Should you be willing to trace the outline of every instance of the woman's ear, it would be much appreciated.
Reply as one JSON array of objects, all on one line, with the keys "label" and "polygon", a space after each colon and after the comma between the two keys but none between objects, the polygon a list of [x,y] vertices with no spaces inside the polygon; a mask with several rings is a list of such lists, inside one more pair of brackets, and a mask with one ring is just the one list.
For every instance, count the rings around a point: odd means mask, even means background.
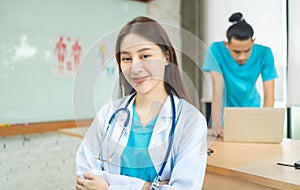
[{"label": "woman's ear", "polygon": [[168,65],[170,61],[170,56],[168,50],[165,55],[166,64],[164,65]]}]

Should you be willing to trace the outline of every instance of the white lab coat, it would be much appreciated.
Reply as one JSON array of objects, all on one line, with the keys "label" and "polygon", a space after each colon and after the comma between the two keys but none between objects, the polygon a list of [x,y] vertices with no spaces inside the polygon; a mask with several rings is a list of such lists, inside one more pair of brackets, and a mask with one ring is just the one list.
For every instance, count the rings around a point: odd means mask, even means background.
[{"label": "white lab coat", "polygon": [[[138,178],[120,175],[120,157],[124,148],[126,147],[129,135],[132,117],[130,116],[129,124],[125,132],[120,136],[122,132],[124,121],[127,116],[124,112],[119,112],[118,116],[108,130],[104,142],[102,142],[104,132],[108,125],[109,120],[114,112],[118,109],[124,107],[128,101],[128,97],[120,100],[108,103],[102,106],[89,129],[77,152],[77,174],[81,177],[83,172],[93,173],[100,176],[106,180],[110,185],[109,190],[117,189],[141,190],[145,182],[144,180]],[[204,178],[207,158],[207,126],[205,118],[197,109],[187,102],[174,96],[176,111],[176,126],[173,144],[168,161],[160,179],[163,180],[168,180],[170,184],[160,186],[159,189],[182,190],[201,190]],[[169,134],[172,124],[172,108],[169,96],[164,104],[155,124],[149,146],[150,156],[158,174],[164,159],[168,145]],[[102,162],[94,157],[99,154],[104,155],[113,156],[111,163]],[[127,107],[132,114],[132,104],[134,101],[133,99]],[[102,164],[104,166],[105,172],[100,169]],[[101,141],[102,143],[102,152],[100,147]]]}]

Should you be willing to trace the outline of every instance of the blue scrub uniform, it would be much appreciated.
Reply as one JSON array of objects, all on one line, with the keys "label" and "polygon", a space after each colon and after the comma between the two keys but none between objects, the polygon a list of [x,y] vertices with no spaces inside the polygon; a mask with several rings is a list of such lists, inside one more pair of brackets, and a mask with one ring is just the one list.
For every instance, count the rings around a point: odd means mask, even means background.
[{"label": "blue scrub uniform", "polygon": [[136,111],[135,104],[133,104],[133,109],[132,126],[127,145],[124,150],[121,156],[121,175],[124,175],[139,178],[149,182],[154,180],[154,178],[158,175],[154,167],[151,159],[149,153],[148,148],[152,134],[153,130],[157,117],[156,117],[149,123],[144,128],[141,123],[140,119]]},{"label": "blue scrub uniform", "polygon": [[256,87],[256,81],[261,74],[263,82],[274,79],[278,77],[274,63],[274,58],[271,49],[265,46],[254,44],[252,50],[250,57],[244,65],[240,65],[234,60],[229,51],[226,47],[223,41],[219,42],[215,42],[211,45],[204,61],[203,70],[206,71],[215,71],[220,73],[223,75],[225,87],[223,98],[223,107],[260,107],[261,99]]}]

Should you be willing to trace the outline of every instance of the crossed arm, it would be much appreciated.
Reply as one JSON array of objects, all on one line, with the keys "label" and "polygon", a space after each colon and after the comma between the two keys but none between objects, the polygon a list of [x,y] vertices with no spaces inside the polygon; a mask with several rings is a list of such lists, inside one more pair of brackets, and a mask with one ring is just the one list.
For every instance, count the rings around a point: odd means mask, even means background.
[{"label": "crossed arm", "polygon": [[[108,190],[109,186],[109,184],[103,179],[99,176],[91,174],[85,173],[84,176],[85,179],[82,179],[79,177],[76,178],[76,190]],[[142,190],[149,190],[151,186],[151,182],[145,182]],[[159,184],[162,185],[167,185],[168,183],[168,181],[163,181]]]}]

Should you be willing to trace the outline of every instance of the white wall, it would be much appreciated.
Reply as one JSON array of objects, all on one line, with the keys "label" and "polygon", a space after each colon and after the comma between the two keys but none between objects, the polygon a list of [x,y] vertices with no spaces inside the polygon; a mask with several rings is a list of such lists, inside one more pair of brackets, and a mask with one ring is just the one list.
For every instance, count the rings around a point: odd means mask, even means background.
[{"label": "white wall", "polygon": [[[205,8],[204,6],[205,14],[204,29],[205,29],[203,42],[208,45],[215,41],[227,40],[226,37],[226,31],[231,24],[228,20],[231,14],[238,11],[243,13],[245,20],[254,28],[254,36],[256,39],[256,43],[262,44],[268,46],[272,49],[279,77],[275,81],[275,99],[282,102],[285,98],[284,90],[285,88],[285,82],[286,53],[285,55],[286,47],[286,40],[285,5],[284,0],[251,0],[247,1],[235,0],[204,0]],[[206,84],[203,96],[207,99],[211,98],[210,88]],[[259,82],[258,86],[261,92],[261,82]]]},{"label": "white wall", "polygon": [[299,85],[300,75],[300,12],[299,14],[300,6],[300,1],[298,0],[289,0],[289,48],[288,46],[289,51],[288,72],[288,76],[287,97],[287,105],[290,106],[300,106],[300,89]]}]

